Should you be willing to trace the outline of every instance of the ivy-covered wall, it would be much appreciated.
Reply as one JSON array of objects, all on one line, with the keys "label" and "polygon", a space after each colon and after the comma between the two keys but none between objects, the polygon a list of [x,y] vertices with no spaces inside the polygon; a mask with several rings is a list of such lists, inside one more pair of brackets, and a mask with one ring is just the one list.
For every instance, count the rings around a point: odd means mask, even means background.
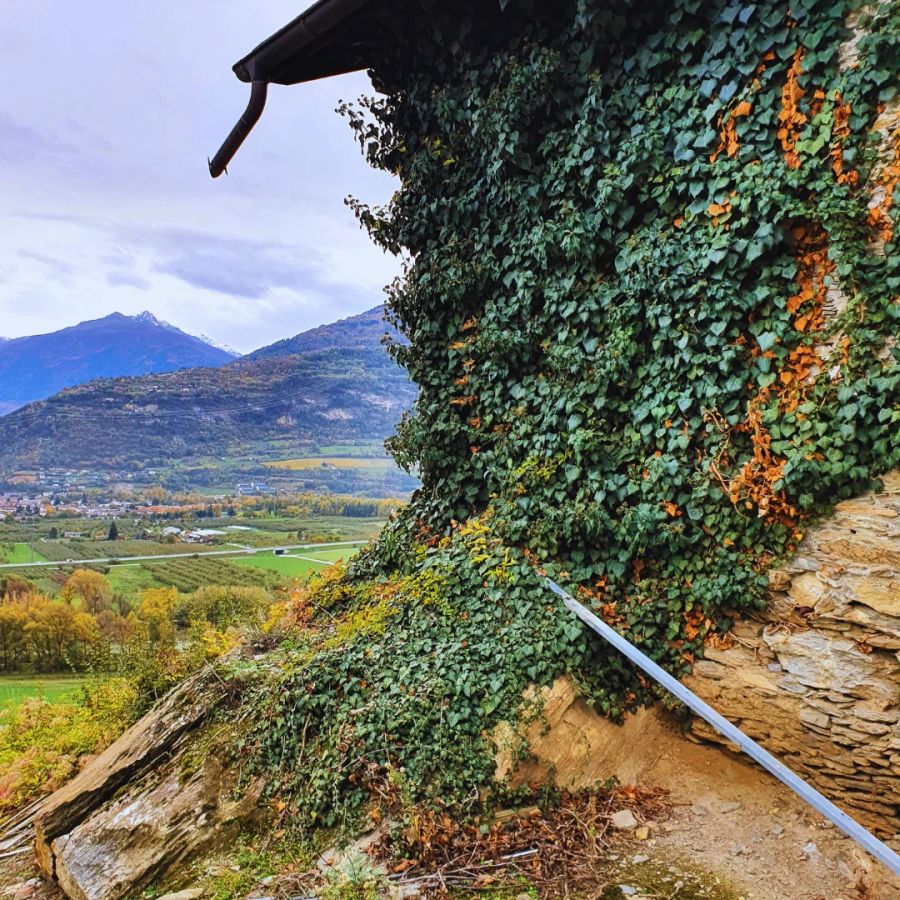
[{"label": "ivy-covered wall", "polygon": [[[391,294],[390,310],[412,343],[396,352],[422,390],[414,416],[404,422],[392,448],[403,462],[417,465],[424,484],[401,527],[418,520],[439,533],[472,516],[489,513],[493,533],[547,561],[559,561],[630,634],[660,653],[689,655],[710,626],[728,627],[721,611],[760,604],[770,561],[793,550],[809,518],[861,490],[899,459],[897,395],[898,262],[890,205],[897,178],[896,139],[886,173],[877,117],[896,89],[898,9],[886,3],[858,21],[854,63],[840,64],[853,4],[821,0],[786,3],[682,2],[509,3],[505,16],[461,17],[437,4],[418,16],[408,11],[391,44],[398,55],[375,70],[389,96],[373,105],[375,128],[356,120],[372,163],[399,174],[403,184],[387,211],[360,210],[376,241],[412,257],[407,277]],[[870,209],[873,175],[891,180],[879,206]]]},{"label": "ivy-covered wall", "polygon": [[[397,459],[418,471],[424,486],[338,590],[333,584],[312,597],[333,612],[377,608],[377,622],[333,645],[305,644],[284,682],[263,747],[269,759],[289,768],[301,736],[321,753],[320,774],[291,771],[306,806],[321,812],[366,782],[352,760],[404,771],[414,794],[460,798],[490,777],[490,727],[514,713],[524,685],[569,672],[598,708],[615,715],[653,696],[649,686],[575,626],[544,591],[538,574],[546,569],[574,588],[610,622],[675,672],[685,672],[709,643],[722,643],[735,613],[762,605],[769,566],[793,551],[809,523],[837,501],[864,491],[899,460],[897,301],[900,272],[894,225],[900,143],[877,124],[896,87],[899,8],[887,2],[870,4],[863,15],[841,0],[793,0],[789,3],[720,0],[518,0],[451,3],[427,1],[392,5],[374,74],[378,97],[346,110],[371,164],[399,175],[401,186],[386,210],[351,201],[376,242],[408,259],[407,275],[389,291],[389,312],[410,342],[394,351],[420,387],[418,403],[391,444]],[[321,774],[354,771],[341,785]]]}]

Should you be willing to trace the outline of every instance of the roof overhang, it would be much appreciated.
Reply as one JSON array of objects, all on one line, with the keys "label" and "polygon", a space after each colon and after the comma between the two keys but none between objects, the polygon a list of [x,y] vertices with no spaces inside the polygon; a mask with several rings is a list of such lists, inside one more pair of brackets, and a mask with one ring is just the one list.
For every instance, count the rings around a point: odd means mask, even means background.
[{"label": "roof overhang", "polygon": [[319,0],[302,14],[268,38],[233,66],[233,71],[240,80],[251,84],[251,96],[247,108],[209,164],[210,173],[214,179],[223,172],[262,114],[270,83],[290,85],[369,68],[372,45],[370,14],[378,4],[378,0]]}]

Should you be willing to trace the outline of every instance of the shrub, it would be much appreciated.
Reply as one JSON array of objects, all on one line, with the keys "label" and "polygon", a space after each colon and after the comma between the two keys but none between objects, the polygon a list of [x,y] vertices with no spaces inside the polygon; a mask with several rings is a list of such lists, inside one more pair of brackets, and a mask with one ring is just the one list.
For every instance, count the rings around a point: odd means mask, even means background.
[{"label": "shrub", "polygon": [[132,721],[135,697],[134,687],[124,678],[107,679],[92,679],[85,684],[79,698],[74,702],[52,703],[40,698],[28,699],[18,708],[0,713],[0,812],[14,809],[36,794],[55,790],[77,771],[81,756],[98,753],[115,739]]}]

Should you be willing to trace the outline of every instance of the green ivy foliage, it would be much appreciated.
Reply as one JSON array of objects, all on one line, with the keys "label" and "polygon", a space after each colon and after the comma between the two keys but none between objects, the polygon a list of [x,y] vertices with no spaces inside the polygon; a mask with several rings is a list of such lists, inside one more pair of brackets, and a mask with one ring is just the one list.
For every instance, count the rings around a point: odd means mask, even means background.
[{"label": "green ivy foliage", "polygon": [[[603,580],[638,640],[673,639],[682,613],[699,606],[707,613],[761,603],[765,562],[791,551],[799,521],[873,485],[876,476],[897,462],[897,351],[885,345],[897,326],[898,259],[895,242],[875,255],[867,210],[879,135],[871,132],[880,104],[893,96],[897,70],[897,10],[886,3],[866,26],[858,66],[839,66],[851,4],[813,0],[790,4],[715,2],[510,3],[508,17],[466,18],[434,7],[406,19],[392,46],[398,55],[374,69],[386,97],[354,122],[372,163],[399,174],[403,184],[387,210],[358,209],[377,242],[410,255],[408,275],[391,292],[390,310],[411,343],[395,350],[422,392],[393,446],[399,459],[417,467],[424,485],[407,515],[440,530],[490,507],[504,539],[564,565],[575,583]],[[798,292],[798,227],[824,230],[830,272],[823,279],[846,298],[846,309],[819,331],[798,331],[788,300]],[[798,514],[774,519],[747,502],[732,503],[715,471],[732,480],[755,452],[747,409],[757,396],[771,452],[785,464],[773,487]],[[820,372],[792,410],[771,390],[796,349],[822,346]],[[778,136],[786,79],[797,52],[802,51],[796,169],[789,166]],[[841,98],[851,109],[842,160],[859,171],[856,184],[841,184],[833,170],[834,108]],[[751,112],[735,120],[738,148],[731,157],[719,151],[721,123],[744,102]],[[827,343],[839,335],[850,342],[846,360]]]},{"label": "green ivy foliage", "polygon": [[[491,729],[498,721],[517,718],[527,684],[549,684],[558,674],[605,668],[604,682],[584,689],[606,713],[619,714],[623,694],[639,687],[632,672],[620,661],[605,662],[580,624],[550,601],[529,564],[480,532],[458,536],[424,560],[416,574],[400,581],[361,582],[323,617],[344,615],[334,637],[313,637],[311,645],[282,649],[278,692],[263,723],[258,765],[281,774],[273,786],[281,795],[297,798],[301,826],[341,826],[369,801],[368,785],[388,772],[404,781],[414,799],[428,798],[470,812],[479,810],[495,770]],[[328,594],[321,585],[312,590],[318,604]]]},{"label": "green ivy foliage", "polygon": [[[784,3],[719,0],[582,0],[439,3],[402,3],[385,21],[373,77],[380,96],[345,110],[371,164],[400,176],[401,186],[384,210],[350,201],[378,244],[407,258],[406,276],[389,290],[389,312],[410,343],[392,348],[420,388],[418,403],[391,443],[396,459],[419,473],[423,488],[347,577],[357,591],[404,578],[385,626],[322,649],[295,651],[272,710],[262,748],[313,815],[331,822],[343,797],[362,802],[358,760],[404,771],[416,797],[465,798],[491,777],[491,727],[515,713],[524,686],[570,672],[601,709],[613,715],[651,698],[634,674],[570,620],[543,589],[538,565],[587,594],[604,616],[672,671],[683,672],[711,632],[727,630],[734,613],[763,604],[767,566],[793,550],[809,522],[837,501],[876,485],[879,474],[900,463],[896,330],[900,265],[886,201],[880,218],[868,208],[886,153],[875,119],[896,88],[898,9],[887,2],[870,8],[848,66],[850,3],[823,0]],[[442,602],[424,602],[411,585],[436,571]]]}]

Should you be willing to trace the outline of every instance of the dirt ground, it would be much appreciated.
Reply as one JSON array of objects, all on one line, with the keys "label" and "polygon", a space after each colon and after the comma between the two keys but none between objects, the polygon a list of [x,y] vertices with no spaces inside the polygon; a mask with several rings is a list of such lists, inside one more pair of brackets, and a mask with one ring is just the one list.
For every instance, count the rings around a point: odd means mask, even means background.
[{"label": "dirt ground", "polygon": [[[655,763],[643,773],[642,783],[662,786],[669,790],[674,811],[665,822],[639,822],[648,829],[622,833],[623,843],[613,864],[618,891],[601,893],[603,897],[664,898],[719,896],[747,900],[900,900],[900,881],[814,812],[783,785],[757,767],[721,749],[699,745],[673,732]],[[0,860],[0,896],[21,900],[58,900],[62,895],[51,885],[39,880],[29,854]],[[696,882],[704,884],[711,893],[691,889]]]},{"label": "dirt ground", "polygon": [[814,811],[785,786],[756,766],[727,751],[697,744],[675,735],[656,765],[645,773],[645,781],[667,787],[675,807],[672,818],[660,827],[635,852],[640,855],[687,860],[708,871],[721,876],[753,900],[899,900],[900,880]]}]

